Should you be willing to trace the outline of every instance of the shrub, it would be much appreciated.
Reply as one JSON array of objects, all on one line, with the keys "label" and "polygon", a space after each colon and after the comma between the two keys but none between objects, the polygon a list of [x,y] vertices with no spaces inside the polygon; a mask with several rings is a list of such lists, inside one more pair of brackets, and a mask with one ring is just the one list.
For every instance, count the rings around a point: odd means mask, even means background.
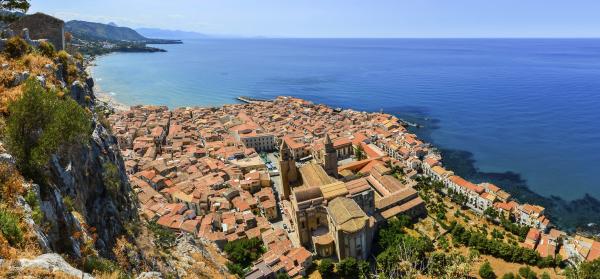
[{"label": "shrub", "polygon": [[27,193],[24,197],[25,200],[32,210],[32,218],[37,225],[41,224],[44,218],[44,214],[41,210],[38,199],[37,194],[32,190],[31,190],[27,192]]},{"label": "shrub", "polygon": [[537,279],[537,276],[535,272],[528,266],[524,267],[520,267],[518,272],[520,276],[524,279]]},{"label": "shrub", "polygon": [[84,143],[91,131],[91,116],[72,99],[60,99],[55,91],[46,91],[36,79],[30,79],[26,82],[21,98],[9,104],[9,115],[6,132],[7,136],[7,146],[16,159],[17,165],[22,174],[41,184],[41,168],[47,164],[52,154],[58,151],[61,146],[68,143]]},{"label": "shrub", "polygon": [[251,239],[241,239],[231,242],[229,242],[225,245],[224,250],[227,254],[228,257],[233,263],[238,264],[244,269],[248,267],[264,253],[261,240],[257,238],[253,238]]},{"label": "shrub", "polygon": [[339,275],[345,278],[358,278],[359,273],[357,260],[351,257],[349,257],[337,263],[337,271]]},{"label": "shrub", "polygon": [[10,38],[6,43],[4,51],[6,55],[12,58],[19,58],[26,54],[30,51],[31,48],[27,42],[23,39],[19,37],[15,36],[15,37]]},{"label": "shrub", "polygon": [[41,54],[49,58],[53,58],[56,52],[53,44],[49,42],[44,41],[42,42],[41,42],[38,48]]},{"label": "shrub", "polygon": [[83,62],[84,58],[82,54],[78,52],[74,54],[74,58],[81,62]]},{"label": "shrub", "polygon": [[13,246],[20,244],[23,240],[23,233],[19,226],[19,219],[17,215],[4,209],[0,209],[0,231],[4,237],[8,240],[9,243]]},{"label": "shrub", "polygon": [[121,183],[119,171],[117,166],[112,163],[108,162],[103,164],[103,180],[107,191],[112,198],[115,199],[118,197],[121,187]]},{"label": "shrub", "polygon": [[226,266],[230,273],[235,274],[239,276],[239,278],[243,278],[245,274],[244,268],[241,265],[229,262],[226,265]]},{"label": "shrub", "polygon": [[147,226],[153,233],[156,239],[155,244],[156,244],[161,247],[166,248],[171,247],[174,245],[176,238],[175,234],[170,230],[163,227],[159,225],[154,222],[149,222]]},{"label": "shrub", "polygon": [[333,275],[334,271],[334,265],[332,261],[329,259],[328,258],[321,260],[321,261],[318,266],[317,269],[323,278],[329,278]]},{"label": "shrub", "polygon": [[503,279],[514,279],[517,277],[513,274],[515,273],[510,272],[505,274],[504,274],[502,278]]},{"label": "shrub", "polygon": [[29,190],[31,191],[28,191],[24,198],[25,200],[31,208],[33,208],[39,205],[38,198],[37,200],[37,195],[34,190]]},{"label": "shrub", "polygon": [[541,274],[541,279],[551,279],[550,274],[549,276],[548,272],[543,272],[542,276]]},{"label": "shrub", "polygon": [[122,278],[129,278],[126,274],[122,272],[120,267],[113,262],[105,258],[100,257],[96,256],[88,256],[84,258],[83,270],[86,272],[94,274],[115,274],[117,278],[121,279]]},{"label": "shrub", "polygon": [[45,216],[44,212],[42,211],[40,206],[38,205],[32,209],[32,218],[37,225],[38,223],[38,225],[42,223]]},{"label": "shrub", "polygon": [[63,202],[68,211],[73,211],[74,209],[74,203],[71,197],[70,196],[66,196],[63,198]]},{"label": "shrub", "polygon": [[555,262],[551,261],[543,260],[540,256],[538,252],[515,245],[506,243],[502,241],[487,238],[487,234],[485,234],[475,231],[468,230],[460,225],[455,225],[451,231],[454,241],[477,250],[481,253],[503,259],[509,262],[522,263],[532,265],[537,265],[541,267],[553,266]]},{"label": "shrub", "polygon": [[496,277],[496,275],[493,270],[489,262],[487,261],[480,267],[479,271],[479,275],[480,275],[482,279],[495,279]]},{"label": "shrub", "polygon": [[77,80],[78,74],[78,70],[76,66],[72,64],[69,64],[67,67],[66,76],[66,80],[67,84],[71,84]]},{"label": "shrub", "polygon": [[22,179],[13,166],[9,165],[10,164],[0,162],[0,200],[11,203],[13,202],[15,197],[22,192]]},{"label": "shrub", "polygon": [[582,278],[589,279],[600,279],[600,257],[590,262],[584,262],[580,263],[579,267],[575,269],[570,267],[566,269],[566,275],[568,279],[578,279]]},{"label": "shrub", "polygon": [[64,65],[67,65],[69,61],[69,56],[70,56],[66,51],[62,50],[58,52],[57,55],[58,58],[60,63]]}]

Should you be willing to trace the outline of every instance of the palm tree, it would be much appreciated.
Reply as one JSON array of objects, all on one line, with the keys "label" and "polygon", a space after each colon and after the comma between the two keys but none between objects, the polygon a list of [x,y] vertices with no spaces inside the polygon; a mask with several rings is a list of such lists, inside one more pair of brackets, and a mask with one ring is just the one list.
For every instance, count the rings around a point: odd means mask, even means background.
[{"label": "palm tree", "polygon": [[366,157],[363,149],[361,145],[358,145],[358,146],[354,148],[354,153],[356,157],[356,159],[360,161],[361,160],[365,159],[365,157]]}]

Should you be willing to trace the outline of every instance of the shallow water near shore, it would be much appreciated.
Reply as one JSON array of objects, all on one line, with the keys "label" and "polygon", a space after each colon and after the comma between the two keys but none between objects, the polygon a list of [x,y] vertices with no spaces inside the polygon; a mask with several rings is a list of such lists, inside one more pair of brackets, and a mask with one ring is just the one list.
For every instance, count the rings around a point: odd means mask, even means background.
[{"label": "shallow water near shore", "polygon": [[499,181],[521,183],[543,197],[556,196],[568,200],[581,198],[586,193],[600,199],[600,183],[595,177],[600,157],[600,40],[591,39],[288,39],[211,39],[207,40],[187,41],[182,45],[161,45],[168,53],[112,54],[98,58],[92,72],[103,91],[112,92],[117,101],[126,104],[160,104],[172,107],[201,105],[212,106],[235,102],[237,96],[271,98],[280,95],[290,95],[337,107],[387,112],[422,124],[426,127],[414,131],[422,137],[433,142],[452,157],[450,166],[458,168],[457,173],[479,180],[482,174],[504,174]]}]

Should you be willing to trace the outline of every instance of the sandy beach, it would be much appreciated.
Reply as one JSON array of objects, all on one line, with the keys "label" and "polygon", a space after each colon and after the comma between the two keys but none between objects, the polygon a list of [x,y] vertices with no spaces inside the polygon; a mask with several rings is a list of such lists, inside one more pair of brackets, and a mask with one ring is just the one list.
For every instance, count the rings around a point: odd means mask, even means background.
[{"label": "sandy beach", "polygon": [[[103,91],[95,79],[94,86],[93,90],[95,95],[98,100],[106,104],[112,108],[117,111],[125,111],[129,110],[129,106],[126,105],[119,102],[108,92]],[[92,69],[95,65],[92,60],[86,68],[87,75],[94,78]]]}]

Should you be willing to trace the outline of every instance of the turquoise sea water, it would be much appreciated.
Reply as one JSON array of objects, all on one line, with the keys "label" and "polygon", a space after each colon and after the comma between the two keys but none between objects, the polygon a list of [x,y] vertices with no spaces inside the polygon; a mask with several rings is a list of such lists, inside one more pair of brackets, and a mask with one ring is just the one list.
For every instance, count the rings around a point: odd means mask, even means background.
[{"label": "turquoise sea water", "polygon": [[553,195],[568,200],[580,198],[586,193],[600,199],[600,183],[596,176],[600,161],[600,40],[587,39],[310,39],[212,39],[186,42],[182,45],[158,46],[169,50],[165,53],[113,54],[99,58],[92,74],[103,91],[112,92],[117,100],[126,104],[163,104],[171,107],[200,105],[209,106],[237,102],[233,99],[240,95],[265,98],[281,95],[290,95],[337,107],[393,113],[425,125],[417,133],[445,150],[453,167],[464,169],[456,171],[477,180],[494,177],[494,181],[527,185],[531,190],[545,197]]}]

